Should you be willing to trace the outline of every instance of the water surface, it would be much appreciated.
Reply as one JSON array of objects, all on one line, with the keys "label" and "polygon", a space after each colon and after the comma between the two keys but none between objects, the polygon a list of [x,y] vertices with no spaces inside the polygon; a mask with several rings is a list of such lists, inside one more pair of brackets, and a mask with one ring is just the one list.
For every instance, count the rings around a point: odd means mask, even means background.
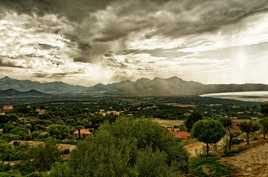
[{"label": "water surface", "polygon": [[244,101],[257,102],[264,102],[268,101],[268,91],[253,91],[249,92],[234,92],[220,93],[216,93],[200,95],[202,97],[210,97],[215,98],[228,99]]}]

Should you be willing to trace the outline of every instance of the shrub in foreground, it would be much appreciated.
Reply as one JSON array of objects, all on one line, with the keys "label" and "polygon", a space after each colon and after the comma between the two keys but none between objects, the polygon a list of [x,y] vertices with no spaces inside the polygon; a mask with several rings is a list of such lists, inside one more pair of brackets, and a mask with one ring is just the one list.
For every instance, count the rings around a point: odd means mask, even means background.
[{"label": "shrub in foreground", "polygon": [[147,120],[134,120],[122,119],[111,125],[107,124],[103,125],[94,137],[90,138],[78,146],[78,149],[72,153],[70,164],[70,172],[72,177],[138,177],[142,176],[151,177],[175,177],[187,171],[187,162],[188,160],[187,155],[180,142],[172,136],[164,129],[157,124]]},{"label": "shrub in foreground", "polygon": [[218,162],[219,159],[216,157],[209,157],[203,158],[205,157],[201,157],[196,159],[191,160],[189,167],[189,169],[190,173],[197,177],[219,177],[230,176],[231,174],[231,170],[230,168],[223,165]]}]

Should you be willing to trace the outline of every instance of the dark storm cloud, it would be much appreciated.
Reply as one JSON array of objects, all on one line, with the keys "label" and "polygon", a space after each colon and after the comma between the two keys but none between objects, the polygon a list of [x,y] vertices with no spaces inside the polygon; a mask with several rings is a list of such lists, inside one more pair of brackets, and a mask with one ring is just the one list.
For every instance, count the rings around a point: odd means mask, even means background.
[{"label": "dark storm cloud", "polygon": [[22,66],[20,66],[14,62],[3,60],[5,59],[0,59],[0,67],[4,67],[19,68],[25,68]]},{"label": "dark storm cloud", "polygon": [[[84,0],[1,0],[0,5],[3,10],[9,9],[14,10],[20,13],[36,13],[41,15],[49,13],[57,14],[68,18],[70,22],[76,27],[72,32],[65,32],[65,35],[77,42],[80,49],[80,55],[75,58],[75,61],[82,62],[90,62],[94,63],[104,58],[102,56],[110,52],[118,52],[122,51],[128,47],[127,45],[129,41],[135,34],[144,33],[146,38],[151,38],[155,36],[162,36],[172,38],[176,38],[188,35],[193,35],[217,30],[226,25],[235,23],[246,17],[256,13],[266,11],[268,6],[268,0],[175,0]],[[152,51],[152,55],[162,55]],[[165,56],[171,56],[167,52]],[[58,33],[58,28],[54,33]],[[41,46],[46,48],[51,46]],[[109,63],[111,58],[108,57]]]},{"label": "dark storm cloud", "polygon": [[[156,48],[158,49],[153,49],[141,50],[133,49],[120,51],[118,54],[126,55],[131,54],[145,54],[143,53],[149,54],[154,57],[165,57],[169,58],[174,57],[179,57],[187,55],[187,53],[178,51],[179,50],[173,49],[162,49]],[[177,49],[179,49],[178,47]]]}]

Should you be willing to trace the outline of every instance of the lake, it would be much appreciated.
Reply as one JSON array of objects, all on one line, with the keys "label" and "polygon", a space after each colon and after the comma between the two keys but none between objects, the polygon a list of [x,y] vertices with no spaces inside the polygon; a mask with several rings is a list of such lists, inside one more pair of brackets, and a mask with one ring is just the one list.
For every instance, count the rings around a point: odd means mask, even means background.
[{"label": "lake", "polygon": [[220,93],[216,93],[200,95],[202,97],[210,97],[215,98],[228,99],[244,101],[257,102],[264,102],[268,101],[268,91],[253,91],[249,92],[236,92]]}]

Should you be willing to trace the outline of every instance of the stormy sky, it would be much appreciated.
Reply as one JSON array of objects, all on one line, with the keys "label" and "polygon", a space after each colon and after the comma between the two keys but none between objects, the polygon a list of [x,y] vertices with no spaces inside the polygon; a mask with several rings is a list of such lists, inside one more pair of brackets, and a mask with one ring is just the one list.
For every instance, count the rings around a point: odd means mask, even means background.
[{"label": "stormy sky", "polygon": [[150,78],[158,77],[165,78],[176,76],[186,80],[192,80],[204,83],[268,83],[268,0],[0,0],[0,77],[7,76],[19,79],[29,79],[43,82],[52,81],[63,81],[71,84],[92,85],[99,83],[110,83],[128,79],[135,80],[143,77]]}]

